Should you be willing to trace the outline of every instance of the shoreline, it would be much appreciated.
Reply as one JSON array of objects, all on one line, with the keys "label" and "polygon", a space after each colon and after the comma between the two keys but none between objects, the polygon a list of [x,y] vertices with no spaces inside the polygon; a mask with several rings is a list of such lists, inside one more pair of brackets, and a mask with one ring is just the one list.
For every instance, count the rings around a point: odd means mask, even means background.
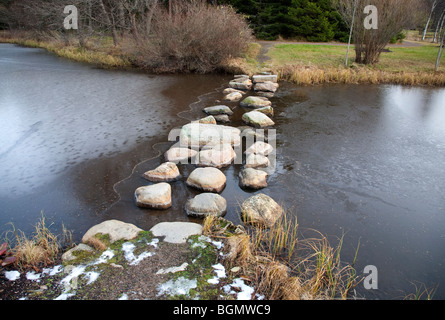
[{"label": "shoreline", "polygon": [[[303,63],[289,59],[281,62],[270,55],[270,50],[282,45],[287,46],[313,46],[321,48],[334,47],[343,48],[344,44],[331,44],[274,41],[263,41],[257,40],[251,44],[247,52],[240,58],[234,58],[217,68],[213,73],[232,74],[246,74],[250,76],[265,71],[278,75],[279,80],[299,85],[348,84],[388,84],[408,86],[445,87],[445,71],[413,71],[408,68],[397,71],[380,70],[378,65],[374,66],[359,65],[351,61],[351,65],[347,68],[343,65],[326,65],[318,62],[308,61]],[[27,47],[42,48],[55,55],[78,62],[92,64],[100,68],[107,69],[157,74],[137,66],[132,63],[130,55],[126,54],[119,48],[114,47],[82,48],[78,46],[66,45],[52,41],[40,41],[28,36],[14,36],[3,30],[0,34],[0,43],[8,43],[20,45]],[[416,45],[411,44],[406,46],[402,45],[388,45],[388,48],[397,48],[408,49],[422,47],[421,43]],[[402,65],[406,61],[401,61]]]}]

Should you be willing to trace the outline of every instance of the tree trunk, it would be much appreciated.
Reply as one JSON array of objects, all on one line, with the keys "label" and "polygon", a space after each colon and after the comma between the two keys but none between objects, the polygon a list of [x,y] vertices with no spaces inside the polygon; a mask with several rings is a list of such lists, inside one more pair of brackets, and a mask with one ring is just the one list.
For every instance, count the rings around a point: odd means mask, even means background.
[{"label": "tree trunk", "polygon": [[440,62],[443,52],[443,51],[445,44],[445,32],[444,30],[440,44],[438,53],[436,61],[435,70],[438,71],[439,71]]},{"label": "tree trunk", "polygon": [[435,0],[432,5],[432,8],[428,19],[424,30],[422,40],[425,40],[425,38],[428,28],[429,24],[433,14],[435,8],[437,4],[437,0]]}]

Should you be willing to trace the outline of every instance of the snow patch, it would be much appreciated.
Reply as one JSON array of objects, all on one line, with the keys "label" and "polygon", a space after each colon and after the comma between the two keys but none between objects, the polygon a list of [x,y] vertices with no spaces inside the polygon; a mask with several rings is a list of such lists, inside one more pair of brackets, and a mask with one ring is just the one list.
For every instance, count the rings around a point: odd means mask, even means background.
[{"label": "snow patch", "polygon": [[144,252],[138,256],[136,257],[134,254],[134,250],[136,247],[133,243],[127,242],[122,245],[122,250],[124,251],[124,255],[125,259],[129,262],[130,265],[135,265],[139,264],[142,260],[155,254],[151,252]]},{"label": "snow patch", "polygon": [[191,280],[183,277],[179,277],[178,279],[174,280],[170,280],[164,283],[160,284],[157,288],[158,292],[157,296],[160,296],[165,294],[170,295],[188,295],[189,291],[197,287],[197,280],[195,279]]},{"label": "snow patch", "polygon": [[20,278],[20,274],[21,275],[19,271],[5,271],[4,274],[6,278],[10,281],[15,281]]}]

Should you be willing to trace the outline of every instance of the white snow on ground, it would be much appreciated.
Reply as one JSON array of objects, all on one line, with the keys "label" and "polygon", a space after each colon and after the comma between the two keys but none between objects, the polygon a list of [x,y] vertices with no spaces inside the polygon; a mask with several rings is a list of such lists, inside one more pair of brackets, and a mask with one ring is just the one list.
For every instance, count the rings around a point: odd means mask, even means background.
[{"label": "white snow on ground", "polygon": [[[245,284],[243,280],[239,278],[235,278],[232,284],[224,286],[223,288],[226,293],[233,294],[237,294],[237,300],[251,300],[254,292],[254,288]],[[235,287],[241,291],[237,293],[235,291],[231,290],[231,287]]]},{"label": "white snow on ground", "polygon": [[21,275],[19,271],[5,271],[4,274],[6,278],[10,281],[14,281],[20,278],[20,274]]},{"label": "white snow on ground", "polygon": [[196,288],[197,286],[197,281],[196,279],[190,280],[183,277],[179,277],[178,279],[174,280],[170,280],[164,283],[160,284],[157,288],[158,292],[158,296],[165,294],[170,295],[187,295],[191,289]]},{"label": "white snow on ground", "polygon": [[174,273],[186,270],[187,266],[188,268],[188,263],[186,262],[180,266],[176,267],[172,267],[165,269],[161,269],[157,271],[156,275],[163,274]]},{"label": "white snow on ground", "polygon": [[226,277],[225,268],[222,264],[218,263],[218,264],[211,266],[213,267],[216,274],[216,275],[214,278],[207,280],[208,283],[213,284],[218,284],[220,278],[224,278]]},{"label": "white snow on ground", "polygon": [[27,280],[35,281],[39,282],[40,280],[41,274],[39,273],[34,272],[36,271],[29,271],[31,272],[27,272],[26,276]]},{"label": "white snow on ground", "polygon": [[131,265],[135,265],[139,264],[142,260],[153,255],[155,254],[151,252],[144,252],[140,254],[140,255],[136,257],[133,252],[136,247],[133,243],[127,242],[122,245],[122,249],[124,252],[124,256],[129,263]]}]

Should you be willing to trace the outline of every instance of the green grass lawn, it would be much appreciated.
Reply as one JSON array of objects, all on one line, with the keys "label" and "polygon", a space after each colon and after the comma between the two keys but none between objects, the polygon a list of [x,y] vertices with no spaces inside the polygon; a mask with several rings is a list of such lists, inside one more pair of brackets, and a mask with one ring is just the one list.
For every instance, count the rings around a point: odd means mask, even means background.
[{"label": "green grass lawn", "polygon": [[[346,58],[347,47],[339,45],[322,45],[300,44],[277,44],[269,51],[269,55],[272,59],[271,64],[274,66],[279,66],[289,64],[308,66],[314,66],[320,68],[338,68],[343,66]],[[426,45],[417,47],[390,47],[390,52],[382,52],[379,63],[368,67],[372,69],[393,72],[434,72],[436,59],[438,51],[438,45],[427,44]],[[349,64],[352,64],[355,58],[354,46],[351,46]],[[445,70],[445,63],[442,59],[441,65]]]}]

